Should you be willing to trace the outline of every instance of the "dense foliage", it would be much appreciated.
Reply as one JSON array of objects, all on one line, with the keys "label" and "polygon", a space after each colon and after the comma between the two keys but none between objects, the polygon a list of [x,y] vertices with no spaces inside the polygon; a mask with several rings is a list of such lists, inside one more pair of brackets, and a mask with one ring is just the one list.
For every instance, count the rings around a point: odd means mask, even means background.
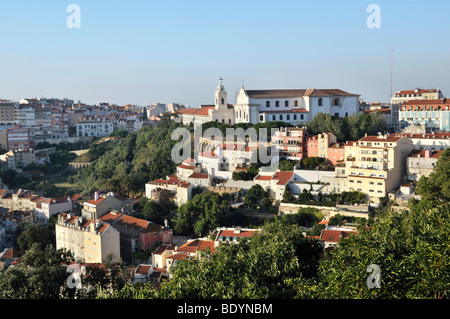
[{"label": "dense foliage", "polygon": [[186,235],[190,235],[194,234],[200,236],[205,236],[209,232],[222,225],[226,214],[229,208],[226,197],[222,196],[217,193],[211,192],[204,192],[206,193],[198,194],[185,204],[180,206],[178,209],[178,216],[175,221],[174,229],[177,234]]},{"label": "dense foliage", "polygon": [[171,154],[172,147],[179,141],[171,141],[171,132],[180,125],[167,118],[163,118],[160,124],[144,126],[143,128],[136,132],[128,134],[124,137],[115,140],[93,145],[88,154],[93,162],[91,165],[81,170],[77,176],[76,181],[84,191],[82,192],[83,197],[89,197],[95,190],[103,190],[120,192],[125,194],[129,192],[143,192],[145,184],[151,180],[162,178],[175,172],[176,164],[172,161]]},{"label": "dense foliage", "polygon": [[354,141],[361,139],[366,133],[369,135],[376,135],[380,133],[384,134],[387,130],[387,124],[384,115],[378,112],[373,112],[369,114],[362,113],[360,114],[354,114],[341,118],[335,118],[328,114],[320,113],[313,118],[311,122],[307,124],[308,132],[311,134],[318,134],[326,132],[333,133],[337,138],[339,142]]}]

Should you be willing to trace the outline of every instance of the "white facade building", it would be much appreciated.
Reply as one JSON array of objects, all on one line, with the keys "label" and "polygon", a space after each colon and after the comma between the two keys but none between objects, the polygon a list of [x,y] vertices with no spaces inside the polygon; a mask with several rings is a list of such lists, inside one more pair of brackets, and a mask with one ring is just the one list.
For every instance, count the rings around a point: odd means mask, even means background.
[{"label": "white facade building", "polygon": [[215,105],[207,105],[194,109],[181,109],[175,112],[178,116],[178,121],[182,121],[185,125],[193,122],[202,123],[213,121],[225,124],[246,123],[250,123],[254,124],[272,121],[281,121],[295,125],[297,124],[310,122],[318,113],[324,113],[341,118],[359,112],[359,94],[353,94],[337,89],[304,89],[262,90],[246,90],[243,85],[237,94],[236,105],[228,104],[226,91],[222,84],[222,79],[215,93]]},{"label": "white facade building", "polygon": [[112,121],[85,121],[81,122],[77,122],[77,136],[79,137],[86,136],[93,137],[91,136],[99,137],[106,136],[113,132],[114,130],[114,125]]}]

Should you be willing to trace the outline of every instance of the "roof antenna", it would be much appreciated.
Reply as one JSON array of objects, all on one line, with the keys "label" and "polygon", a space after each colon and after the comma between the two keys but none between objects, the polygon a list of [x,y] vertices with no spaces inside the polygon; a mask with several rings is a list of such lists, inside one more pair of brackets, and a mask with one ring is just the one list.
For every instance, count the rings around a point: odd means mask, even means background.
[{"label": "roof antenna", "polygon": [[392,99],[393,93],[393,69],[394,53],[394,48],[392,48],[391,51],[391,78],[390,83],[391,81],[390,86],[390,96]]}]

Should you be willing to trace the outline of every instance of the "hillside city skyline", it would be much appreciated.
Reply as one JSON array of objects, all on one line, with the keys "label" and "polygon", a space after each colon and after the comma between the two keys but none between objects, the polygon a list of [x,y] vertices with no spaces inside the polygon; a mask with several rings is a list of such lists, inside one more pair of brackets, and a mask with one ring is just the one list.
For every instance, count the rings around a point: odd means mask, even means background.
[{"label": "hillside city skyline", "polygon": [[[214,89],[219,77],[223,77],[232,99],[243,83],[249,89],[342,89],[360,94],[365,101],[389,102],[391,87],[391,55],[394,50],[392,91],[408,88],[439,88],[444,92],[450,91],[449,68],[447,53],[450,46],[441,42],[436,50],[436,39],[444,39],[450,28],[443,23],[449,4],[441,1],[421,2],[417,1],[399,2],[378,1],[381,22],[379,28],[369,28],[366,20],[370,18],[369,3],[323,1],[320,5],[295,1],[283,1],[279,3],[249,1],[244,3],[229,1],[225,4],[196,2],[189,4],[177,1],[171,7],[163,3],[132,1],[125,5],[114,2],[106,4],[77,1],[80,11],[80,28],[70,28],[65,24],[70,15],[67,9],[70,3],[65,1],[58,3],[1,4],[0,28],[3,44],[7,49],[0,54],[3,77],[0,81],[0,98],[15,100],[34,97],[65,97],[91,104],[104,101],[121,105],[128,104],[143,105],[175,102],[196,106],[213,102],[210,93]],[[419,47],[414,39],[421,39]]]}]

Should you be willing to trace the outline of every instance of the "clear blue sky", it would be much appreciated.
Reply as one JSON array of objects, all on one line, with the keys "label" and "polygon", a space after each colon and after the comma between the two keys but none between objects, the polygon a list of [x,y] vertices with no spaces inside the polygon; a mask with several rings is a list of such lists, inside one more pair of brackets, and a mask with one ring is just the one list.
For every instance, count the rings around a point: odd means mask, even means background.
[{"label": "clear blue sky", "polygon": [[[194,105],[212,103],[219,76],[223,77],[231,104],[235,102],[235,95],[243,80],[247,89],[304,88],[338,88],[361,95],[365,101],[389,101],[391,48],[394,48],[394,90],[416,88],[440,88],[450,97],[450,50],[448,14],[450,7],[450,1],[427,0],[368,1],[356,0],[327,1],[243,0],[239,1],[183,0],[162,1],[36,0],[0,1],[0,98],[18,100],[23,97],[65,97],[90,103],[104,102],[142,104],[177,102]],[[67,6],[73,2],[81,7],[81,29],[70,29],[66,26]],[[369,15],[365,10],[373,2],[381,7],[381,29],[369,29],[365,23]]]}]

